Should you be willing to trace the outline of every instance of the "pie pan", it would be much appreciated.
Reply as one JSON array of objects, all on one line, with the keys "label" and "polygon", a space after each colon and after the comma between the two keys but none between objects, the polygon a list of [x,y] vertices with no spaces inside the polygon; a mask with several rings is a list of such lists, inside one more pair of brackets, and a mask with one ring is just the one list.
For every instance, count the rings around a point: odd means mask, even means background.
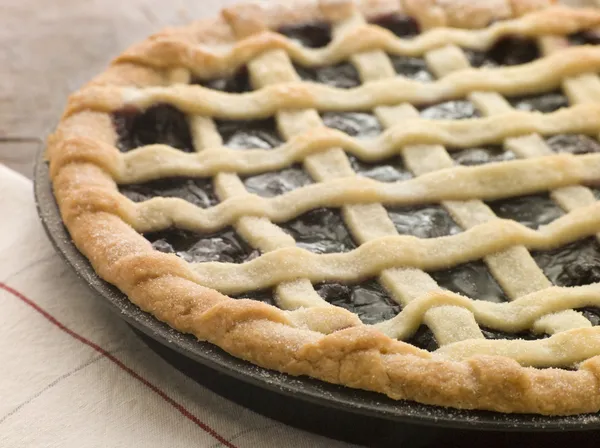
[{"label": "pie pan", "polygon": [[117,289],[98,277],[88,261],[76,248],[63,224],[53,194],[47,165],[42,152],[38,156],[35,171],[35,197],[39,216],[52,243],[62,258],[74,271],[116,315],[128,323],[151,348],[173,365],[199,382],[223,395],[270,417],[301,428],[333,437],[361,443],[373,442],[375,436],[398,443],[400,438],[405,439],[418,431],[421,442],[426,434],[427,440],[462,433],[467,430],[513,432],[518,433],[551,432],[600,430],[600,414],[583,414],[571,416],[548,416],[459,410],[403,401],[395,401],[379,394],[334,385],[303,377],[295,377],[261,368],[231,356],[212,344],[198,341],[192,336],[179,333],[148,313],[142,311]]}]

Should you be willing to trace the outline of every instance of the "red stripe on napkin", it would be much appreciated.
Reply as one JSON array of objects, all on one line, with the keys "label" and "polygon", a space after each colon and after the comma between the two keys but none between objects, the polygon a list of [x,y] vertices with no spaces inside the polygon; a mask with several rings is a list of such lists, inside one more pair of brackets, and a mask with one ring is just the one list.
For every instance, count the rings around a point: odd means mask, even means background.
[{"label": "red stripe on napkin", "polygon": [[18,291],[0,281],[0,288],[4,290],[28,305],[61,330],[82,343],[90,347],[112,362],[131,376],[149,388],[183,415],[194,423],[199,427],[218,441],[227,448],[238,448],[215,431],[215,430],[194,415],[181,404],[172,399],[163,391],[126,365],[114,356],[101,347],[75,332],[67,327],[33,301]]}]

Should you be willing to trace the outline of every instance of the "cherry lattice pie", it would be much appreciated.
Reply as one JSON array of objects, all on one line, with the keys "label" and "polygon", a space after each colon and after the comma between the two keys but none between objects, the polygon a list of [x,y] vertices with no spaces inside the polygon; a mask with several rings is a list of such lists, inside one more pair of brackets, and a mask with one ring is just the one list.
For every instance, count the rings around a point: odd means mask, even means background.
[{"label": "cherry lattice pie", "polygon": [[323,0],[282,5],[240,5],[224,11],[220,17],[161,32],[122,53],[106,71],[71,96],[65,113],[46,150],[56,198],[72,239],[102,278],[120,288],[136,305],[182,332],[190,333],[254,364],[294,375],[306,375],[329,382],[380,392],[394,398],[459,408],[562,415],[600,411],[600,85],[599,10],[559,7],[542,0],[365,0],[361,2]]}]

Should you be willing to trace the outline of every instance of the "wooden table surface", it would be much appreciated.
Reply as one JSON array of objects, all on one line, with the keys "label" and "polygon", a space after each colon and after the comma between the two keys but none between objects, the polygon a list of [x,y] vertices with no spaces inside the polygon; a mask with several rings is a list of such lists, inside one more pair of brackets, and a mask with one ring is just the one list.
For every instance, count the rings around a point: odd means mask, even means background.
[{"label": "wooden table surface", "polygon": [[[105,68],[109,61],[131,44],[166,26],[185,23],[198,18],[213,16],[223,7],[238,0],[12,0],[0,0],[0,162],[31,178],[32,160],[40,145],[29,141],[8,143],[1,140],[9,138],[44,138],[53,128],[64,107],[66,96]],[[572,4],[583,4],[593,0],[564,0]]]},{"label": "wooden table surface", "polygon": [[[195,19],[217,15],[220,9],[235,2],[234,0],[0,0],[0,140],[8,138],[44,138],[54,127],[63,110],[67,96],[105,68],[107,64],[127,47],[164,27],[185,23]],[[33,169],[32,160],[41,145],[27,141],[20,143],[0,143],[0,162],[30,177]]]}]

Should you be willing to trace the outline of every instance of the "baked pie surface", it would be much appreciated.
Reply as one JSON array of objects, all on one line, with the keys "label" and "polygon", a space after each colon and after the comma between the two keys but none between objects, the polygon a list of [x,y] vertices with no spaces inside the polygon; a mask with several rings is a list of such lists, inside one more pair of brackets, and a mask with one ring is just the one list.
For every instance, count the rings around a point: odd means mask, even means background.
[{"label": "baked pie surface", "polygon": [[118,287],[138,306],[180,331],[193,334],[259,366],[387,394],[393,398],[460,408],[561,415],[600,411],[600,202],[597,188],[600,180],[600,50],[593,29],[600,26],[600,11],[567,9],[532,0],[473,2],[464,0],[351,2],[329,0],[288,5],[241,5],[224,11],[221,17],[162,32],[127,50],[101,75],[73,95],[47,150],[56,199],[72,239],[102,278]]}]

